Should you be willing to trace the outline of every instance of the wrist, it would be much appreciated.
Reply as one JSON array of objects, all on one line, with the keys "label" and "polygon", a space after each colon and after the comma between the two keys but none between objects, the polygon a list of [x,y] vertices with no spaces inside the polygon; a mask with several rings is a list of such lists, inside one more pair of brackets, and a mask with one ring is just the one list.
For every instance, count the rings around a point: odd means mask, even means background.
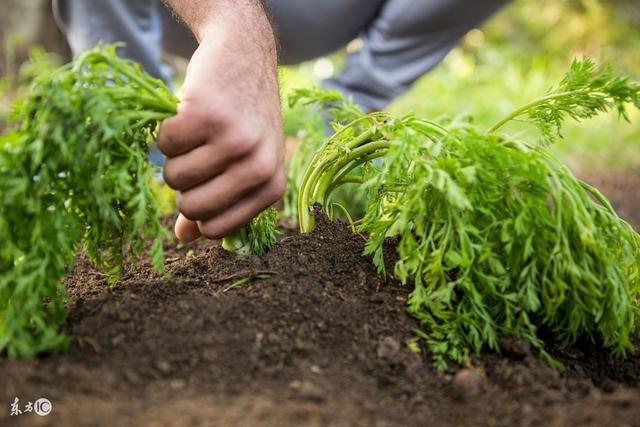
[{"label": "wrist", "polygon": [[222,12],[201,23],[197,30],[197,39],[201,46],[210,52],[214,51],[218,52],[217,56],[221,61],[223,57],[242,62],[241,58],[251,58],[255,65],[275,70],[277,66],[277,42],[269,20],[257,1],[251,1],[252,5],[245,5],[227,8]]},{"label": "wrist", "polygon": [[219,37],[220,33],[229,34],[235,33],[248,42],[259,42],[266,48],[275,49],[275,38],[271,23],[264,8],[262,0],[219,0],[214,2],[209,1],[200,3],[216,3],[212,6],[202,8],[202,13],[197,19],[193,19],[191,23],[187,22],[199,43],[214,37]]}]

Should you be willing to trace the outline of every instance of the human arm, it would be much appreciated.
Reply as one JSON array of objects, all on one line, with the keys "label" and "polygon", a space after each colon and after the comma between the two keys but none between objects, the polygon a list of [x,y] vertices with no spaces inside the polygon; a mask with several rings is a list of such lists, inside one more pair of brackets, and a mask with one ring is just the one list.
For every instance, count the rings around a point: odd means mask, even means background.
[{"label": "human arm", "polygon": [[176,236],[183,241],[194,240],[202,235],[209,238],[220,238],[240,228],[258,213],[278,200],[283,193],[285,182],[279,94],[276,71],[277,61],[275,37],[261,3],[257,0],[166,0],[166,2],[193,32],[200,45],[189,62],[177,115],[163,122],[158,137],[158,146],[167,157],[164,172],[166,182],[178,192],[178,207],[180,214],[175,227]]}]

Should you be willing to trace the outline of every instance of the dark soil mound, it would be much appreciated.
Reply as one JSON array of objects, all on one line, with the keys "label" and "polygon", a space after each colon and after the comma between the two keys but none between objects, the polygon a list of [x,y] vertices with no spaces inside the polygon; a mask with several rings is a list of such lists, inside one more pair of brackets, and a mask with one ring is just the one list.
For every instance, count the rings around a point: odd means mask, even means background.
[{"label": "dark soil mound", "polygon": [[[208,242],[167,248],[167,278],[160,278],[145,264],[129,268],[113,290],[108,290],[105,277],[94,270],[83,256],[79,256],[67,282],[72,299],[66,328],[73,341],[69,353],[28,361],[0,359],[0,425],[95,425],[116,426],[139,425],[241,425],[245,426],[334,425],[510,426],[515,425],[634,425],[640,423],[640,359],[636,355],[625,361],[616,360],[586,344],[555,352],[568,366],[566,373],[558,373],[530,355],[527,347],[515,339],[504,343],[507,355],[484,355],[481,366],[438,374],[432,370],[426,350],[411,351],[415,322],[404,313],[408,289],[379,278],[369,260],[360,256],[364,241],[342,225],[320,220],[311,235],[287,234],[266,258],[239,258]],[[31,413],[10,417],[11,404],[17,396],[21,408],[43,396],[53,403],[52,413],[44,418]],[[624,205],[631,197],[613,195],[604,188],[631,221],[640,224],[637,205]],[[637,184],[625,191],[637,192]]]},{"label": "dark soil mound", "polygon": [[633,226],[635,230],[640,230],[640,172],[611,171],[613,172],[603,173],[585,177],[583,179],[600,190],[604,194],[608,197],[619,215]]}]

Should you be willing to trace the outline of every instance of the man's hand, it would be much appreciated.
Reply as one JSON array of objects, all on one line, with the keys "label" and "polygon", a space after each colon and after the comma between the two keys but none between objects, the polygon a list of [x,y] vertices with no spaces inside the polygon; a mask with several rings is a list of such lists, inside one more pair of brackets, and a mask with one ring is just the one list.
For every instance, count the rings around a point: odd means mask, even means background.
[{"label": "man's hand", "polygon": [[[283,193],[285,182],[279,94],[276,70],[277,63],[275,40],[269,23],[258,1],[183,1],[167,2],[183,17],[201,43],[188,65],[182,96],[177,115],[163,122],[158,135],[158,146],[167,157],[164,172],[165,181],[178,192],[178,207],[180,214],[175,226],[176,237],[185,242],[194,240],[202,235],[209,238],[221,238],[240,228],[261,211],[277,201]],[[210,8],[202,6],[211,3],[217,5],[213,13]]]}]

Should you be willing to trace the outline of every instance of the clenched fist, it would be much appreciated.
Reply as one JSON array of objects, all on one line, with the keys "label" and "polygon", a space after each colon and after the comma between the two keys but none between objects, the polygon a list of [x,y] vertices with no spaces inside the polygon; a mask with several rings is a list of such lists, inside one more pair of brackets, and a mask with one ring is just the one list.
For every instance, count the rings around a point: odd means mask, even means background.
[{"label": "clenched fist", "polygon": [[198,36],[200,45],[189,62],[177,115],[163,122],[158,135],[158,146],[167,157],[164,169],[164,177],[168,185],[178,191],[178,207],[180,214],[175,226],[176,237],[185,242],[194,240],[201,236],[220,239],[242,227],[261,211],[276,202],[285,190],[284,155],[279,94],[276,69],[277,63],[274,37],[266,17],[251,12],[216,16],[201,27]]}]

